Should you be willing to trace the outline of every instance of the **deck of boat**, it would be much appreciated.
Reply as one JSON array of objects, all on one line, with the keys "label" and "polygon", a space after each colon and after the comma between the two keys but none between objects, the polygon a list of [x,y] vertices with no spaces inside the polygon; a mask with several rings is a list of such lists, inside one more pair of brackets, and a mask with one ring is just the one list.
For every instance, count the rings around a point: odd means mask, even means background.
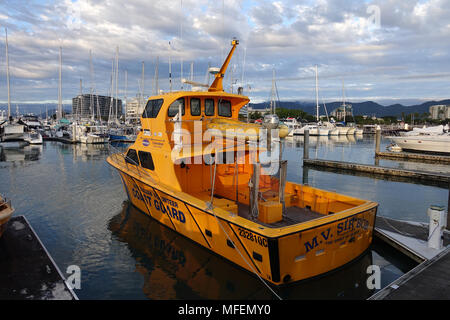
[{"label": "deck of boat", "polygon": [[[286,207],[282,220],[277,222],[268,224],[261,221],[256,218],[253,218],[250,213],[250,206],[242,203],[237,203],[237,213],[241,217],[260,224],[263,226],[273,228],[277,228],[289,226],[305,222],[323,217],[323,215],[308,208],[302,208],[294,206]],[[228,211],[232,208],[236,206],[236,201],[228,199],[215,194],[214,197],[214,205]],[[196,197],[205,201],[210,201],[210,195],[206,192],[192,194]],[[273,196],[273,192],[266,192],[263,194],[265,199],[269,199]]]},{"label": "deck of boat", "polygon": [[319,213],[315,212],[306,208],[301,208],[293,206],[291,207],[287,207],[283,216],[282,220],[274,223],[268,224],[262,222],[257,219],[253,219],[250,213],[250,207],[247,205],[239,203],[238,206],[238,214],[239,216],[256,222],[264,226],[272,228],[277,228],[284,227],[301,223],[305,222],[322,217],[324,216]]}]

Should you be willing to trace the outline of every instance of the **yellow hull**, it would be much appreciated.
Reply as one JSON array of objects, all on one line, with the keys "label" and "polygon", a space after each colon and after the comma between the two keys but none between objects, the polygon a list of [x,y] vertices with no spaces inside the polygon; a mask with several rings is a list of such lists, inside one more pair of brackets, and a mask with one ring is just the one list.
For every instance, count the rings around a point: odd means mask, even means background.
[{"label": "yellow hull", "polygon": [[0,196],[0,237],[1,237],[6,229],[8,221],[9,221],[11,217],[14,212],[14,210],[11,205],[11,204],[7,202],[3,202],[3,200]]},{"label": "yellow hull", "polygon": [[[259,223],[241,217],[235,213],[236,207],[221,208],[218,199],[213,210],[208,209],[207,200],[201,199],[186,193],[172,190],[166,185],[153,183],[146,178],[118,163],[110,157],[107,161],[118,170],[131,203],[146,214],[175,231],[247,270],[276,285],[302,280],[322,274],[342,266],[361,255],[371,244],[377,207],[376,203],[367,201],[355,207],[306,222],[278,228],[264,226]],[[320,204],[318,195],[327,192],[315,189],[317,211]],[[305,196],[304,203],[308,201]]]}]

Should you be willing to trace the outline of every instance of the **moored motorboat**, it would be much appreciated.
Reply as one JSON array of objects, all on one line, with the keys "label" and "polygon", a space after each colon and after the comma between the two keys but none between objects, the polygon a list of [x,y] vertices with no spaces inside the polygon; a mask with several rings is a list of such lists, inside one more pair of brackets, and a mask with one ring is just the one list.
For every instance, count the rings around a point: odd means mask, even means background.
[{"label": "moored motorboat", "polygon": [[347,133],[347,135],[351,135],[355,134],[356,128],[354,127],[349,127]]},{"label": "moored motorboat", "polygon": [[446,133],[441,135],[426,135],[404,136],[393,136],[387,137],[402,149],[406,151],[426,152],[435,153],[450,154],[450,134]]},{"label": "moored motorboat", "polygon": [[[238,43],[235,39],[225,62],[207,92],[173,92],[150,97],[141,121],[142,129],[133,145],[124,153],[112,154],[106,161],[118,170],[129,199],[133,205],[162,224],[275,285],[290,283],[323,274],[340,267],[360,256],[369,246],[372,240],[377,203],[311,187],[286,180],[287,162],[281,161],[275,144],[271,145],[258,144],[253,139],[236,139],[236,134],[231,132],[222,140],[222,130],[207,127],[209,123],[224,120],[237,121],[240,109],[249,103],[249,98],[244,95],[225,93],[222,83],[229,61]],[[269,166],[263,160],[275,154]]]},{"label": "moored motorboat", "polygon": [[43,138],[41,134],[36,130],[30,130],[32,131],[25,132],[24,135],[24,141],[28,142],[30,144],[42,144],[43,142]]},{"label": "moored motorboat", "polygon": [[92,125],[88,124],[84,125],[75,124],[75,131],[74,129],[76,140],[84,144],[98,144],[107,143],[109,140],[109,136],[107,133],[107,127],[100,125]]}]

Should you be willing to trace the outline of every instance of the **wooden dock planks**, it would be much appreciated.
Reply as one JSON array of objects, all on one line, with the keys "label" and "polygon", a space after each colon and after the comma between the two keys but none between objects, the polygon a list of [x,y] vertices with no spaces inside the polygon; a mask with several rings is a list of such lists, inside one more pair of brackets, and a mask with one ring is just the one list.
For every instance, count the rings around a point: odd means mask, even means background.
[{"label": "wooden dock planks", "polygon": [[450,164],[450,156],[438,155],[418,153],[404,152],[376,152],[374,156],[381,158],[385,158],[401,160],[409,160],[429,162],[433,163],[437,163]]},{"label": "wooden dock planks", "polygon": [[308,166],[323,167],[337,169],[341,170],[356,171],[368,173],[384,175],[411,178],[409,179],[439,182],[450,183],[450,175],[448,174],[402,169],[370,165],[347,162],[335,161],[331,160],[313,159],[304,159],[303,164]]}]

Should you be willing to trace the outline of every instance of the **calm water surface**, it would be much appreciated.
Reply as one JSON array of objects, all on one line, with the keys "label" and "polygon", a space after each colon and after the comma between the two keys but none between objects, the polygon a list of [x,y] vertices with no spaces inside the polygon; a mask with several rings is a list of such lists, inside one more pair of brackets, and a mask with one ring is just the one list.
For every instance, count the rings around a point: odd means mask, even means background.
[{"label": "calm water surface", "polygon": [[[273,299],[271,292],[255,277],[149,218],[129,204],[119,176],[105,161],[107,155],[114,151],[108,146],[65,145],[57,142],[45,142],[43,146],[29,146],[22,149],[0,149],[0,192],[12,199],[17,215],[25,215],[64,274],[69,265],[78,265],[82,271],[81,290],[75,290],[80,299]],[[423,222],[427,221],[426,210],[430,204],[445,204],[448,195],[447,190],[438,186],[416,184],[399,181],[386,181],[380,178],[350,175],[302,168],[303,142],[302,137],[284,141],[283,158],[288,159],[288,180],[306,183],[313,186],[379,202],[379,215],[400,219]],[[339,270],[328,275],[284,288],[275,290],[283,299],[364,299],[375,292],[366,287],[367,274],[366,270],[369,265],[375,264],[381,267],[382,288],[413,267],[409,261],[401,261],[390,248],[376,243],[361,258]],[[373,164],[374,138],[310,138],[310,157],[349,161]],[[403,166],[420,165],[422,170],[448,170],[448,166],[439,166],[381,160],[379,165],[390,166]],[[389,141],[383,141],[383,149]]]}]

